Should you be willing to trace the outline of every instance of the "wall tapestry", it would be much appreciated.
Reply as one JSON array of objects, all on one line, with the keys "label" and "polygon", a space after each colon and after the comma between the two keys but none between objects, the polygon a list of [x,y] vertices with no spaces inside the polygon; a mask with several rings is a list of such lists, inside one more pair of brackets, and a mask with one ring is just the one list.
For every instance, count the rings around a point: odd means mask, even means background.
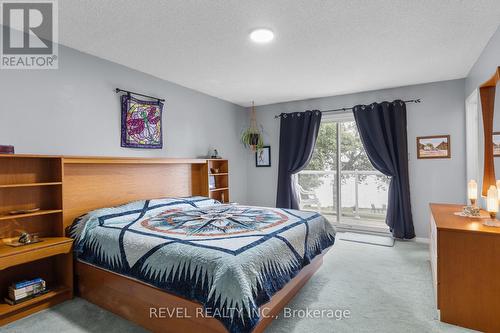
[{"label": "wall tapestry", "polygon": [[147,101],[139,100],[128,95],[121,95],[121,147],[135,148],[162,149],[162,117],[163,103],[160,101]]}]

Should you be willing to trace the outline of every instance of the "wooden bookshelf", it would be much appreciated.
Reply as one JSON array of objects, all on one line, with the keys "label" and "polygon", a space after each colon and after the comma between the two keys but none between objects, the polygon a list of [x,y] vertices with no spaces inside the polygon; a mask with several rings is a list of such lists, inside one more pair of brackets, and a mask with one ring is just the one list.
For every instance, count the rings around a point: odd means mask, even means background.
[{"label": "wooden bookshelf", "polygon": [[209,179],[212,175],[215,179],[215,188],[209,188],[208,194],[210,198],[220,201],[224,203],[228,203],[230,199],[229,196],[229,169],[228,160],[224,159],[207,159],[208,167],[208,175]]},{"label": "wooden bookshelf", "polygon": [[[62,221],[63,208],[62,203],[63,171],[62,157],[54,156],[22,155],[0,155],[0,326],[69,299],[73,298],[73,260],[71,251],[73,240],[65,237],[65,232]],[[10,305],[4,302],[4,298],[7,294],[8,286],[15,282],[31,279],[41,277],[46,281],[48,292],[37,297],[15,305]],[[37,234],[43,241],[19,247],[12,247],[5,244],[11,240],[19,237],[21,231]],[[34,209],[39,207],[38,211],[22,214],[9,214],[13,211]]]}]

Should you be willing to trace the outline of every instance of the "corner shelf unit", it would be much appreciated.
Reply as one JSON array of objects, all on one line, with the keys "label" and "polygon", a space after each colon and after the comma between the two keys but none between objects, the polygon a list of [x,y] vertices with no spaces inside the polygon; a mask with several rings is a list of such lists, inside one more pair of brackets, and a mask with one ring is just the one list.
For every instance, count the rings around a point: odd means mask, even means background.
[{"label": "corner shelf unit", "polygon": [[[228,203],[230,201],[229,194],[229,169],[228,160],[224,159],[207,159],[208,169],[208,176],[209,178],[213,176],[215,180],[215,188],[209,188],[208,192],[208,196],[213,199],[218,200],[224,203]],[[210,183],[210,181],[207,182]]]},{"label": "corner shelf unit", "polygon": [[[0,326],[56,304],[73,297],[73,262],[71,250],[73,240],[65,237],[65,232],[62,221],[63,157],[51,156],[25,155],[0,155]],[[40,296],[15,305],[5,303],[4,298],[7,294],[8,286],[18,281],[31,279],[41,277],[46,281],[48,292]],[[21,231],[35,233],[41,238],[42,242],[19,247],[12,247],[4,244],[12,239],[18,238]],[[12,211],[38,209],[38,211],[11,215]]]}]

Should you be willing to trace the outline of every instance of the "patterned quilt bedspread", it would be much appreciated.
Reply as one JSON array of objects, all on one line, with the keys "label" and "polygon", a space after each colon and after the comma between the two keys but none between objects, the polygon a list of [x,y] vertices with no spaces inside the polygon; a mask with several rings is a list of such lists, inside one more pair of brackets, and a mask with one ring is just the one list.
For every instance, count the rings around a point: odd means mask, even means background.
[{"label": "patterned quilt bedspread", "polygon": [[[213,316],[222,322],[231,333],[251,332],[259,320],[258,307],[265,303],[317,255],[334,243],[335,231],[325,218],[317,213],[293,210],[221,204],[214,200],[203,197],[172,198],[138,201],[117,207],[95,210],[75,220],[70,233],[75,240],[75,251],[79,260],[140,280],[172,293],[201,303],[205,308],[214,309]],[[237,314],[233,316],[223,315],[228,313]]]}]

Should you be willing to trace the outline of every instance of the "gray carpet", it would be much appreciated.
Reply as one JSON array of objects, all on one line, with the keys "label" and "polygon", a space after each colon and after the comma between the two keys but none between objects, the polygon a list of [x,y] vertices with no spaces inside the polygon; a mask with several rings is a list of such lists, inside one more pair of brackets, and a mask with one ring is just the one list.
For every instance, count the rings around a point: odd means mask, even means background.
[{"label": "gray carpet", "polygon": [[[321,319],[279,318],[272,323],[265,333],[293,333],[312,332],[316,333],[347,332],[404,332],[408,333],[433,332],[473,332],[439,322],[436,317],[427,246],[412,242],[397,242],[394,247],[383,247],[339,240],[326,256],[323,266],[293,300],[287,306],[292,309],[338,309],[350,311],[350,318],[339,320],[325,318]],[[141,328],[91,304],[78,298],[50,309],[33,315],[1,328],[1,332],[9,333],[62,332],[144,332]]]}]

